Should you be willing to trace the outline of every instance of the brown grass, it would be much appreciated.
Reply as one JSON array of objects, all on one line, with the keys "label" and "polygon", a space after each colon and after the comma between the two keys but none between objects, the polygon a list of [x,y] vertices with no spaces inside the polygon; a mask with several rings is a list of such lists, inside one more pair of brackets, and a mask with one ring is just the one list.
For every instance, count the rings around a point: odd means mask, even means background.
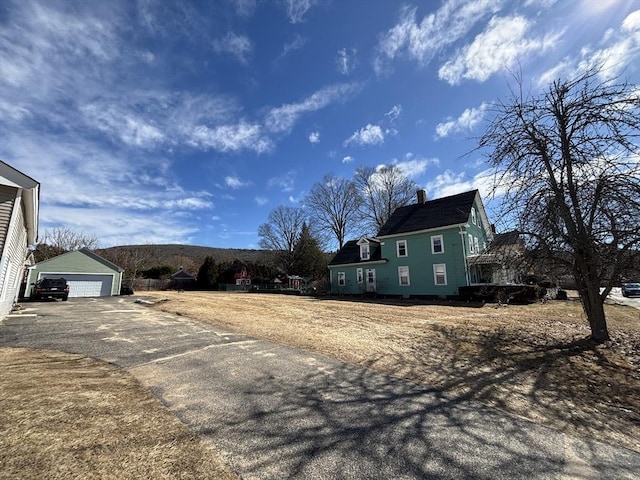
[{"label": "brown grass", "polygon": [[233,479],[237,478],[216,453],[183,425],[129,374],[109,364],[80,356],[51,351],[2,348],[0,352],[0,433],[0,479],[118,478],[141,479]]},{"label": "brown grass", "polygon": [[612,341],[596,347],[585,341],[590,332],[578,301],[572,301],[496,308],[492,305],[476,308],[422,304],[418,302],[362,301],[256,294],[209,292],[159,292],[153,295],[158,302],[153,307],[261,338],[325,354],[347,362],[440,389],[455,397],[473,399],[501,408],[564,432],[581,434],[640,451],[640,310],[607,304],[606,308]]}]

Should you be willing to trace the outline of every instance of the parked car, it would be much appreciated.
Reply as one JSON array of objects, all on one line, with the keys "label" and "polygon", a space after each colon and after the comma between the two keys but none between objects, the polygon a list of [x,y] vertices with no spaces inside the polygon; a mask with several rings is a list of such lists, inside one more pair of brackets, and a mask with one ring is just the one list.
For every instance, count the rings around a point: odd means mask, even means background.
[{"label": "parked car", "polygon": [[623,284],[622,285],[622,295],[625,297],[633,296],[635,295],[639,295],[640,297],[640,283],[625,283]]},{"label": "parked car", "polygon": [[60,298],[64,301],[68,301],[69,291],[69,285],[65,278],[60,277],[58,278],[44,278],[35,283],[31,293],[31,300],[40,300],[46,298]]}]

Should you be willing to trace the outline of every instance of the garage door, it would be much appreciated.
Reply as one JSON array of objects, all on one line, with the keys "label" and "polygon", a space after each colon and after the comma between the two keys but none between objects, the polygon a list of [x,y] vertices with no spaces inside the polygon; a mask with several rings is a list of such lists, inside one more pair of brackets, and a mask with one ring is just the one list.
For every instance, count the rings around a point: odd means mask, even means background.
[{"label": "garage door", "polygon": [[109,275],[98,275],[76,274],[78,275],[65,274],[64,276],[68,281],[70,288],[69,297],[89,297],[110,296],[113,276]]}]

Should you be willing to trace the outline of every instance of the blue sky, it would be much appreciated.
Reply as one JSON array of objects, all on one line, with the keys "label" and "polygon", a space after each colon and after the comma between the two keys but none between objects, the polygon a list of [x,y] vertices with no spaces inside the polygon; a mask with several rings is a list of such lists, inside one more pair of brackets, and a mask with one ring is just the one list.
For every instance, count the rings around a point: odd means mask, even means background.
[{"label": "blue sky", "polygon": [[358,166],[397,164],[433,198],[476,188],[488,193],[487,167],[480,151],[470,154],[488,119],[490,103],[507,96],[514,72],[521,72],[526,88],[535,93],[551,81],[604,61],[607,75],[622,74],[636,84],[640,73],[640,0],[459,0],[399,2],[384,0],[226,0],[194,2],[161,0],[59,1],[4,0],[0,5],[0,158],[41,182],[40,233],[57,226],[98,236],[102,247],[127,244],[177,243],[236,248],[258,248],[258,227],[278,204],[298,206],[312,185],[329,172],[350,179]]}]

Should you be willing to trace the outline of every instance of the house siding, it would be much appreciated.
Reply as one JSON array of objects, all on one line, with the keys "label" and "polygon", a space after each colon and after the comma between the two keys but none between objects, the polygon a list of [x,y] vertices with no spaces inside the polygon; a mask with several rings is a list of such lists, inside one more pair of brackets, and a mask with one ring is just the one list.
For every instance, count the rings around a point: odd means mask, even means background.
[{"label": "house siding", "polygon": [[[393,295],[426,295],[430,296],[451,295],[456,295],[458,286],[466,284],[464,259],[459,229],[455,228],[450,228],[427,232],[411,233],[382,239],[382,256],[389,261],[380,272],[379,277],[380,285],[384,288],[384,292]],[[447,285],[436,285],[433,273],[434,264],[445,264],[447,271]],[[410,285],[401,287],[397,271],[399,266],[405,266],[409,267]],[[432,253],[431,237],[441,235],[443,239],[444,253]],[[396,244],[397,240],[407,240],[408,257],[397,257]]]},{"label": "house siding", "polygon": [[9,186],[0,185],[0,251],[2,251],[7,237],[9,225],[12,214],[17,192],[17,188],[7,187]]},{"label": "house siding", "polygon": [[20,189],[0,185],[0,227],[3,233],[2,244],[2,255],[0,261],[0,276],[3,280],[0,293],[0,317],[6,316],[11,310],[18,296],[27,249],[27,236],[21,202]]}]

